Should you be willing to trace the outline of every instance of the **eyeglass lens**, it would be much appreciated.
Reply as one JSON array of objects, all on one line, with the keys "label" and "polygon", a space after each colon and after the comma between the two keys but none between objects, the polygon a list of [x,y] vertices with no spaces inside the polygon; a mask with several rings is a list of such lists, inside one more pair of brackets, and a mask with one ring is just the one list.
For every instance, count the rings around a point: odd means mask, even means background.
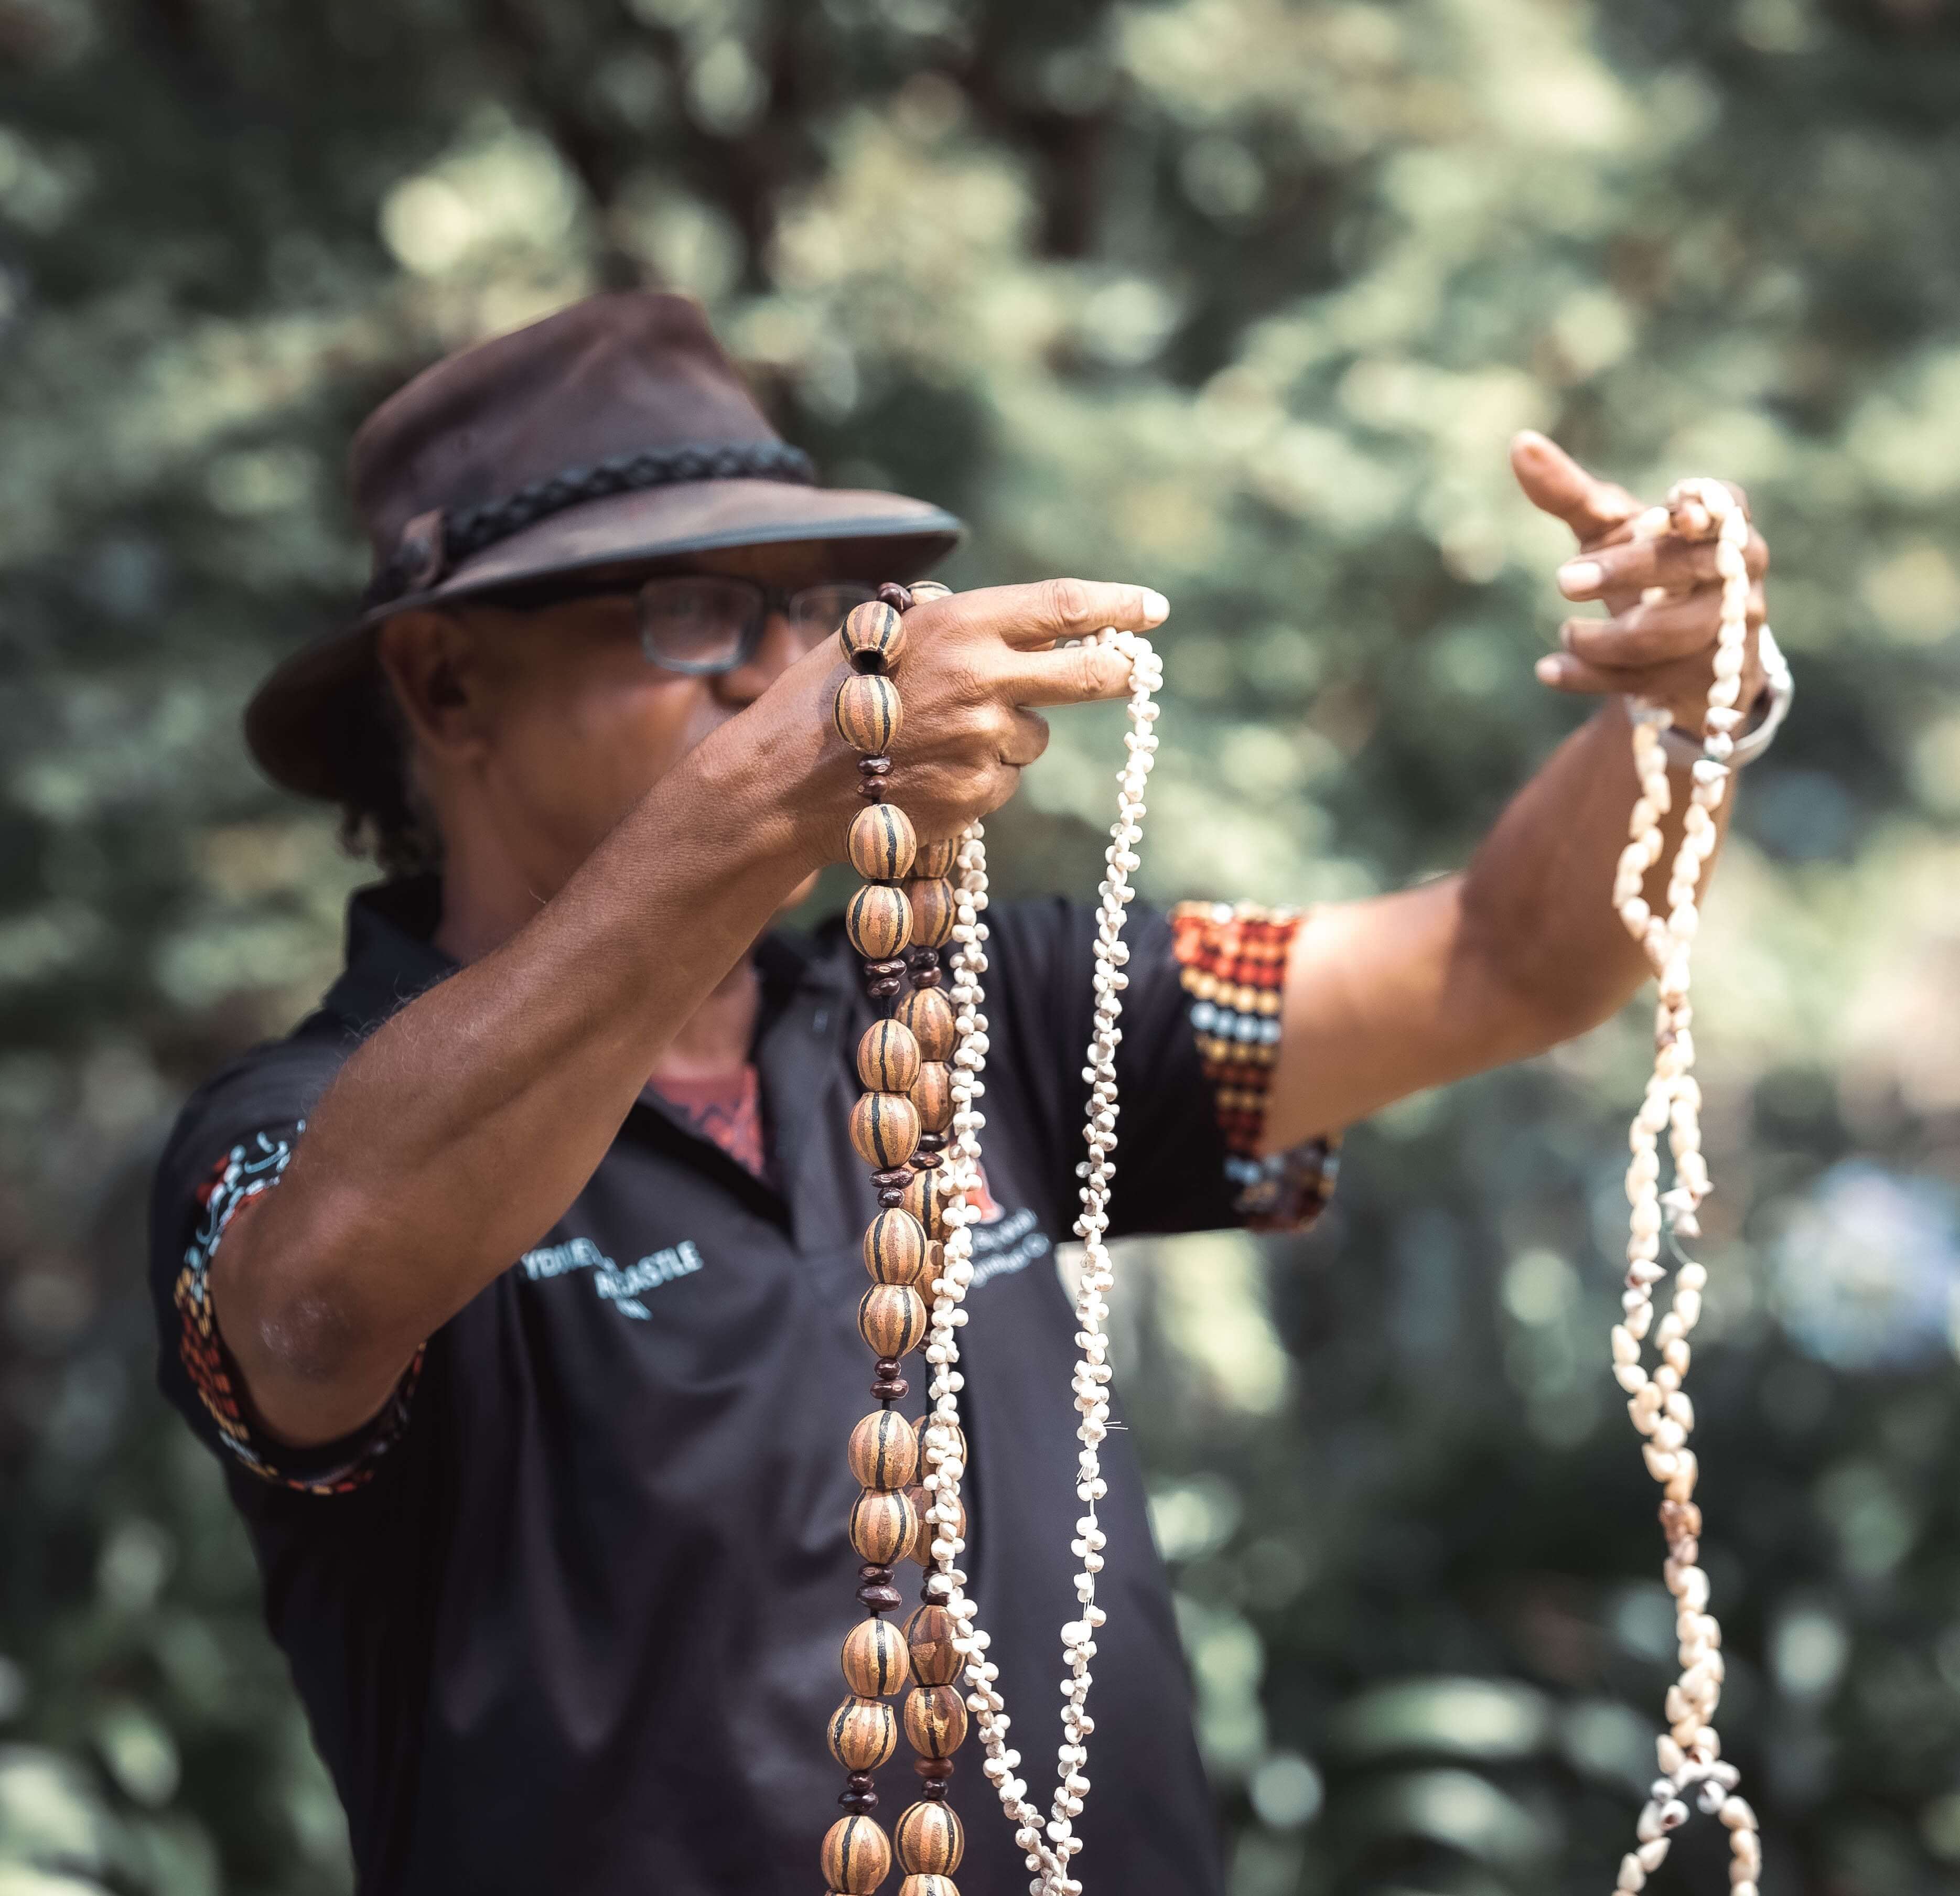
[{"label": "eyeglass lens", "polygon": [[799,644],[808,651],[833,633],[851,609],[876,596],[869,586],[851,583],[826,584],[785,595],[751,581],[733,577],[682,576],[651,581],[639,590],[636,603],[641,645],[648,659],[670,670],[708,674],[732,669],[753,656],[770,612],[782,612]]}]

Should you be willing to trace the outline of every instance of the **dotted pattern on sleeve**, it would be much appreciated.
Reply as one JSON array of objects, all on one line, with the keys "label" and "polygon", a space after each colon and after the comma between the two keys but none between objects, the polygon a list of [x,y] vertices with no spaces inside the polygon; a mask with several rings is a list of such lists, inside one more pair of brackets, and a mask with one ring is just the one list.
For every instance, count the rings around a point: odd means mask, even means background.
[{"label": "dotted pattern on sleeve", "polygon": [[283,1175],[304,1122],[288,1128],[260,1132],[230,1149],[198,1193],[199,1220],[175,1286],[173,1298],[181,1322],[180,1357],[203,1405],[216,1423],[223,1443],[247,1469],[262,1479],[304,1492],[326,1495],[350,1492],[372,1478],[377,1462],[403,1433],[424,1356],[420,1349],[383,1409],[363,1433],[358,1450],[340,1465],[299,1473],[278,1465],[277,1447],[262,1440],[246,1412],[236,1374],[218,1329],[209,1290],[208,1267],[231,1221],[258,1203]]},{"label": "dotted pattern on sleeve", "polygon": [[1176,906],[1169,917],[1182,984],[1191,998],[1189,1017],[1227,1149],[1226,1164],[1238,1214],[1249,1230],[1294,1232],[1310,1226],[1332,1195],[1338,1172],[1339,1137],[1316,1137],[1281,1153],[1262,1156],[1259,1151],[1281,1036],[1281,1010],[1288,955],[1304,915],[1300,909],[1191,901]]}]

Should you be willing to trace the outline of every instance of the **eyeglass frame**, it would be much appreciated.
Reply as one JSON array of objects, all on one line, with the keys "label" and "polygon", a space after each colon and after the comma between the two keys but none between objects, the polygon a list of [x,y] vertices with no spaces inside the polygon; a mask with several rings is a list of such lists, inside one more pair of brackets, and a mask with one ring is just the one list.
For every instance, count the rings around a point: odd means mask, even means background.
[{"label": "eyeglass frame", "polygon": [[[791,590],[737,574],[708,573],[670,573],[654,575],[635,587],[601,581],[582,586],[549,582],[492,595],[491,602],[519,612],[542,611],[581,600],[616,598],[632,603],[639,644],[646,662],[679,676],[698,677],[722,676],[752,661],[772,617],[779,615],[794,623],[797,616],[792,609],[797,600],[810,593],[831,590],[861,590],[864,596],[853,605],[876,599],[877,588],[863,581],[830,581]],[[651,648],[643,601],[651,588],[677,581],[699,583],[704,581],[742,587],[758,600],[759,609],[745,618],[739,628],[733,653],[724,660],[689,660],[659,657]]]}]

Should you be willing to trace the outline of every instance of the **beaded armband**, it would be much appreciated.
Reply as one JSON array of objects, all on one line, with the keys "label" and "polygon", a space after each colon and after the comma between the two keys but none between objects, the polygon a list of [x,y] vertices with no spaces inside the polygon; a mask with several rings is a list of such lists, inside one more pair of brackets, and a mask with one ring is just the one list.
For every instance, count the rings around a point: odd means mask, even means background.
[{"label": "beaded armband", "polygon": [[1191,998],[1189,1018],[1227,1152],[1225,1169],[1235,1191],[1235,1209],[1249,1229],[1278,1231],[1303,1230],[1314,1221],[1332,1195],[1338,1172],[1338,1136],[1316,1137],[1278,1154],[1261,1155],[1269,1095],[1281,1037],[1281,1010],[1289,953],[1304,915],[1299,909],[1192,902],[1178,905],[1169,916],[1182,984]]}]

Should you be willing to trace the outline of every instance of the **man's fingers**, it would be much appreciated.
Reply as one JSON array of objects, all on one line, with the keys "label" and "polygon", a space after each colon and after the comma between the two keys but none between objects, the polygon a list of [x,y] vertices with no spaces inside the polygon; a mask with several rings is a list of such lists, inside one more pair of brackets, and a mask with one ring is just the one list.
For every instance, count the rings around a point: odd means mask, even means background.
[{"label": "man's fingers", "polygon": [[[1672,534],[1629,542],[1617,546],[1596,548],[1562,565],[1556,575],[1560,590],[1569,600],[1596,600],[1617,593],[1639,593],[1657,585],[1672,593],[1686,593],[1719,578],[1714,542],[1688,542]],[[1768,549],[1760,535],[1752,535],[1745,551],[1745,565],[1752,578],[1760,579],[1768,568]]]},{"label": "man's fingers", "polygon": [[1082,644],[1058,649],[1027,652],[1018,660],[1004,686],[1016,704],[1023,706],[1053,706],[1125,698],[1130,691],[1130,666],[1127,658],[1111,647]]},{"label": "man's fingers", "polygon": [[[1605,620],[1568,619],[1561,628],[1561,640],[1567,651],[1589,663],[1620,669],[1663,664],[1704,651],[1713,644],[1720,628],[1720,593],[1712,586],[1684,596],[1672,596],[1652,604],[1637,604]],[[1753,586],[1748,622],[1752,628],[1761,624],[1766,607],[1761,586]]]},{"label": "man's fingers", "polygon": [[994,635],[1011,646],[1029,651],[1106,628],[1146,631],[1163,622],[1170,609],[1163,595],[1137,585],[1064,578],[1028,584],[986,588],[957,594],[915,609],[917,630],[926,640],[945,630]]},{"label": "man's fingers", "polygon": [[1639,504],[1622,487],[1597,479],[1548,437],[1533,431],[1524,431],[1514,437],[1510,447],[1511,464],[1521,488],[1533,504],[1565,522],[1583,546],[1603,537],[1639,512]]}]

